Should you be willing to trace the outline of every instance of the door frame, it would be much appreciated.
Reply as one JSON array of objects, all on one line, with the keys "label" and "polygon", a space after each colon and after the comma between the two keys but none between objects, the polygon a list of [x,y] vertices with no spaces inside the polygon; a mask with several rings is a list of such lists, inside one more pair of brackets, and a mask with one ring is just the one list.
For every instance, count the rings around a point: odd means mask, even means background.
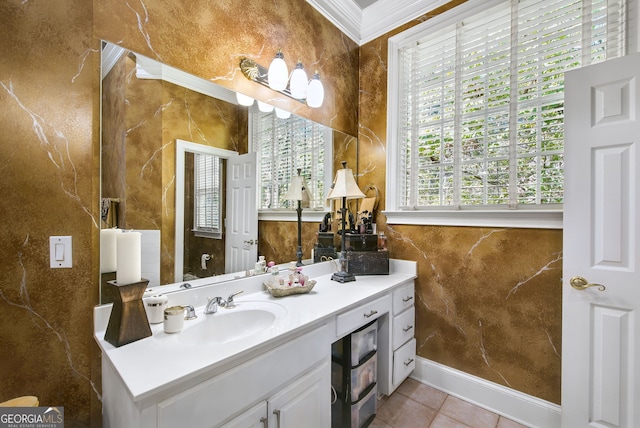
[{"label": "door frame", "polygon": [[184,217],[185,175],[184,163],[186,153],[197,153],[201,154],[214,155],[226,160],[239,154],[238,152],[218,148],[195,143],[179,139],[176,139],[176,150],[175,199],[176,203],[175,220],[174,251],[174,283],[183,282],[184,236],[184,227],[185,221]]}]

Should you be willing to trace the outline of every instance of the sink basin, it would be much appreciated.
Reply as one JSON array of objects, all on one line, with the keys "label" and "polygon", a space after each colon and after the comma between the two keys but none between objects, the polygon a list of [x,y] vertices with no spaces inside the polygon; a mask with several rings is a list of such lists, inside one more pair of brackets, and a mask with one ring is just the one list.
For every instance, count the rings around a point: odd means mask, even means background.
[{"label": "sink basin", "polygon": [[187,342],[200,345],[205,344],[220,344],[240,340],[259,333],[272,326],[275,322],[286,314],[286,309],[277,303],[254,301],[236,301],[236,307],[231,309],[219,308],[217,313],[205,315],[201,309],[197,310],[198,319],[191,321],[185,321],[184,328],[180,333],[176,334],[180,342]]}]

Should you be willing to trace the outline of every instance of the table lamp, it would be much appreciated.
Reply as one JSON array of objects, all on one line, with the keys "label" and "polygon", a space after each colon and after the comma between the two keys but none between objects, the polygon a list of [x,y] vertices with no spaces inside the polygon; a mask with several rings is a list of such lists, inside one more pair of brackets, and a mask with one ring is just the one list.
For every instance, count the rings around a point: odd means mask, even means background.
[{"label": "table lamp", "polygon": [[327,196],[327,200],[338,199],[342,199],[341,218],[341,250],[339,260],[339,271],[333,274],[331,279],[342,283],[347,282],[355,281],[355,276],[347,271],[346,242],[345,244],[346,235],[345,226],[347,209],[346,204],[347,199],[360,199],[365,197],[358,187],[356,183],[351,169],[346,168],[346,163],[344,160],[342,163],[343,168],[338,170]]}]

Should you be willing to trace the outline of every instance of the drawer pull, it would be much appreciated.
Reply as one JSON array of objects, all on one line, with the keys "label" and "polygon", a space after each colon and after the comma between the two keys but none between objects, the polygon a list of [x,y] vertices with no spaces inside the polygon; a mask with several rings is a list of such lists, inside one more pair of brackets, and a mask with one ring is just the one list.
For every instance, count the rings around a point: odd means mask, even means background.
[{"label": "drawer pull", "polygon": [[378,313],[377,310],[371,310],[368,314],[364,314],[364,317],[369,318],[374,315]]},{"label": "drawer pull", "polygon": [[260,420],[265,428],[268,428],[268,419],[266,417],[262,417]]},{"label": "drawer pull", "polygon": [[411,358],[407,360],[408,361],[404,363],[405,366],[409,366],[412,362],[413,364],[414,359],[412,358]]},{"label": "drawer pull", "polygon": [[408,325],[407,327],[403,328],[403,331],[406,332],[410,331],[413,327],[412,325]]},{"label": "drawer pull", "polygon": [[279,410],[274,410],[273,413],[274,414],[276,415],[277,424],[277,428],[280,428],[280,421],[281,411]]},{"label": "drawer pull", "polygon": [[413,296],[407,296],[402,299],[404,303],[411,301],[413,298]]}]

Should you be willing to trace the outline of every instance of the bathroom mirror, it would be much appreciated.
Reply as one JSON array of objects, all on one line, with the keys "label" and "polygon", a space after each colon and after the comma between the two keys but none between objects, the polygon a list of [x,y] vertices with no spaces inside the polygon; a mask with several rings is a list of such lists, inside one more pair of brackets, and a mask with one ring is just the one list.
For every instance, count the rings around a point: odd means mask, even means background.
[{"label": "bathroom mirror", "polygon": [[[176,282],[175,258],[176,238],[176,166],[185,167],[176,163],[176,140],[180,139],[225,152],[243,154],[248,153],[249,117],[247,108],[237,105],[235,93],[205,80],[141,56],[105,41],[102,53],[102,72],[101,135],[102,139],[101,164],[102,229],[116,227],[141,231],[143,244],[143,259],[154,260],[149,269],[160,274],[151,278],[143,272],[143,277],[151,280],[150,285],[162,285]],[[197,265],[206,262],[207,268],[200,275],[233,278],[233,273],[224,272],[224,236],[222,239],[202,238],[208,245],[201,250],[190,248],[188,252],[195,255]],[[343,145],[346,138],[353,142],[354,138],[335,131],[340,137],[334,139],[334,145]],[[101,272],[101,283],[112,278],[109,272]],[[209,260],[201,260],[204,254],[211,256]]]}]

